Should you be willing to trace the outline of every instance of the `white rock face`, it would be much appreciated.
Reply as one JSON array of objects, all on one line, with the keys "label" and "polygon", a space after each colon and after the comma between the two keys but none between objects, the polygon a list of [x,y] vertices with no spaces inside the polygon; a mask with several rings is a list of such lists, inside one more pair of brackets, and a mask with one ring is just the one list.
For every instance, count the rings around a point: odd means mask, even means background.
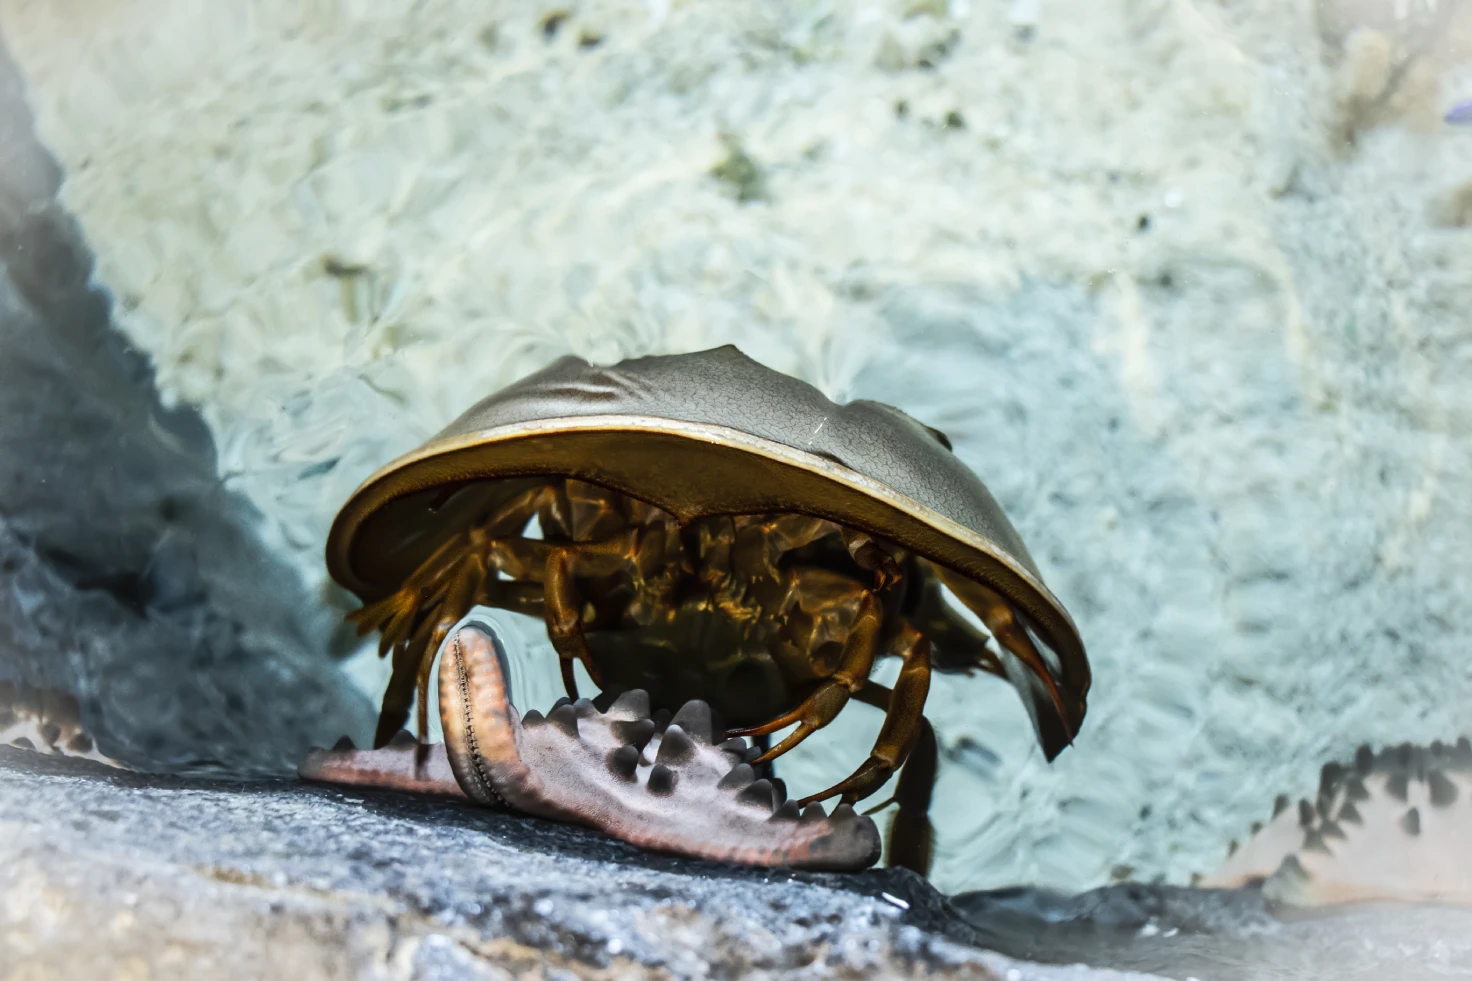
[{"label": "white rock face", "polygon": [[[0,0],[0,30],[29,78],[39,129],[71,173],[63,195],[95,245],[124,330],[154,357],[168,395],[203,406],[227,477],[268,515],[276,541],[322,583],[321,545],[335,508],[371,470],[421,441],[481,396],[569,351],[600,361],[729,343],[840,398],[880,398],[947,432],[1001,500],[1082,630],[1097,672],[1090,714],[1076,748],[1043,764],[1014,695],[988,679],[938,682],[931,705],[947,757],[936,801],[942,889],[1014,883],[1090,887],[1121,866],[1176,882],[1212,868],[1279,791],[1310,792],[1320,763],[1360,743],[1456,737],[1472,700],[1472,128],[1442,122],[1447,107],[1472,96],[1472,15],[1467,4],[1418,0],[1079,0],[910,2],[613,0],[564,4],[435,0],[75,0],[66,4]],[[847,773],[878,726],[874,712],[857,707],[784,771],[795,789]]]}]

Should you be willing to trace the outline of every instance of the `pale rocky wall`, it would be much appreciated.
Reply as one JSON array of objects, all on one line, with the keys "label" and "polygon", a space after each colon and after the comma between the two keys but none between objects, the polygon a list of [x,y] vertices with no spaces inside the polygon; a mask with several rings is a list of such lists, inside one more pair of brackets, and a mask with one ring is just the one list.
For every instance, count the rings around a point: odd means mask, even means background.
[{"label": "pale rocky wall", "polygon": [[[0,0],[0,26],[28,77],[41,131],[69,171],[61,199],[80,217],[131,337],[153,355],[165,391],[201,407],[219,446],[221,472],[268,516],[278,547],[320,582],[322,540],[334,510],[362,477],[491,390],[569,351],[599,360],[730,343],[841,398],[878,397],[946,431],[996,492],[1084,633],[1097,672],[1091,712],[1078,745],[1050,767],[1041,762],[1012,693],[988,681],[937,684],[931,702],[948,756],[937,801],[944,889],[1030,881],[1075,888],[1103,882],[1117,865],[1178,881],[1211,867],[1280,790],[1308,793],[1320,763],[1362,740],[1445,739],[1463,730],[1472,689],[1468,655],[1472,327],[1472,128],[1444,125],[1441,112],[1472,93],[1468,3],[1165,0],[631,3],[396,2]],[[815,785],[855,765],[875,720],[852,713],[785,774]]]},{"label": "pale rocky wall", "polygon": [[[248,772],[289,773],[309,746],[373,730],[368,699],[346,687],[328,651],[333,618],[307,597],[291,563],[264,547],[256,532],[260,516],[242,495],[227,490],[218,476],[211,432],[191,405],[161,406],[148,358],[111,327],[108,298],[91,283],[92,258],[72,216],[55,200],[63,173],[36,142],[16,67],[0,42],[0,734],[0,743],[21,736],[40,746],[80,723],[103,753],[139,769],[223,768],[236,775]],[[46,714],[30,738],[15,728],[14,685],[50,693],[39,705]],[[78,717],[71,717],[59,695],[75,699]]]}]

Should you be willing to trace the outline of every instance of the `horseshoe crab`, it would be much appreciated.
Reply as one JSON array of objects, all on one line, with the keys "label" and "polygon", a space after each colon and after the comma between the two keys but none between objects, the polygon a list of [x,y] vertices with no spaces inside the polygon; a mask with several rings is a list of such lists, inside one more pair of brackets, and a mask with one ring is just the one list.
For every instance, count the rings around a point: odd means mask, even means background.
[{"label": "horseshoe crab", "polygon": [[[434,438],[371,475],[348,499],[334,521],[325,549],[329,574],[365,604],[349,616],[363,633],[381,631],[379,654],[393,656],[374,746],[384,746],[403,727],[417,693],[419,739],[425,739],[430,665],[452,626],[476,603],[543,618],[570,698],[578,698],[573,665],[580,662],[606,696],[644,689],[655,707],[671,710],[695,698],[708,702],[734,735],[762,737],[794,725],[796,729],[754,761],[765,765],[829,723],[851,699],[883,709],[884,724],[867,758],[851,776],[800,801],[803,805],[837,796],[850,805],[878,791],[901,766],[889,862],[927,871],[932,847],[928,812],[937,751],[923,712],[932,672],[990,672],[1013,683],[1050,761],[1072,741],[1084,718],[1090,671],[1082,641],[1067,611],[1046,586],[1019,536],[981,480],[953,454],[947,437],[889,405],[863,400],[837,405],[800,380],[772,371],[730,346],[690,354],[639,358],[603,368],[569,356],[479,402]],[[869,680],[877,658],[902,660],[894,690]],[[948,603],[942,585],[981,620],[997,645]]]}]

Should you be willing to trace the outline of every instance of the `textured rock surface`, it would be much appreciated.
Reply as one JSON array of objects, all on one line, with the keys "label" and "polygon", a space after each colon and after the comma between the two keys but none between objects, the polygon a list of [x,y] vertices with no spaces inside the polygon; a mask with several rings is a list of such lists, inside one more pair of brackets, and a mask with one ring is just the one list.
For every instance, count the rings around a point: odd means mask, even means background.
[{"label": "textured rock surface", "polygon": [[308,744],[372,726],[366,699],[346,688],[328,654],[331,625],[289,565],[267,551],[256,532],[258,516],[241,496],[226,490],[218,477],[212,437],[193,408],[164,409],[158,400],[148,360],[110,327],[108,297],[89,282],[93,264],[80,232],[55,198],[62,174],[35,141],[19,80],[4,50],[0,50],[0,679],[50,687],[77,696],[83,723],[105,753],[138,766],[170,768],[212,764],[273,771],[292,767]]},{"label": "textured rock surface", "polygon": [[1196,977],[1208,981],[1382,981],[1405,978],[1472,978],[1472,910],[1464,906],[1360,906],[1308,913],[1273,908],[1259,893],[1123,884],[1068,897],[1032,889],[958,895],[952,905],[976,926],[982,941],[1014,956],[1060,961],[1077,960],[1112,968],[1152,971],[1174,978]]},{"label": "textured rock surface", "polygon": [[[155,359],[164,390],[200,407],[220,446],[219,469],[267,515],[273,541],[320,583],[320,544],[334,509],[360,478],[491,390],[569,351],[599,360],[736,342],[758,360],[808,378],[832,396],[882,398],[947,431],[996,493],[1086,637],[1097,681],[1081,743],[1050,768],[1042,764],[1014,695],[1000,684],[937,685],[931,700],[947,759],[938,796],[940,883],[948,889],[1033,880],[1070,889],[1104,881],[1118,864],[1178,881],[1213,868],[1277,793],[1312,794],[1319,764],[1360,744],[1456,738],[1472,689],[1467,626],[1472,620],[1471,386],[1472,128],[1442,123],[1447,108],[1472,96],[1468,3],[1373,0],[950,0],[499,3],[406,0],[3,3],[0,22],[29,80],[41,130],[69,171],[62,197],[87,229],[130,336]],[[796,790],[846,774],[878,724],[872,713],[849,712],[783,772]]]},{"label": "textured rock surface", "polygon": [[964,945],[974,934],[925,883],[902,871],[846,876],[781,873],[653,857],[590,832],[456,804],[283,783],[223,784],[133,776],[0,748],[0,966],[8,977],[82,981],[98,977],[367,978],[467,979],[538,978],[958,978],[1018,981],[1126,981],[1144,976],[1020,963]]}]

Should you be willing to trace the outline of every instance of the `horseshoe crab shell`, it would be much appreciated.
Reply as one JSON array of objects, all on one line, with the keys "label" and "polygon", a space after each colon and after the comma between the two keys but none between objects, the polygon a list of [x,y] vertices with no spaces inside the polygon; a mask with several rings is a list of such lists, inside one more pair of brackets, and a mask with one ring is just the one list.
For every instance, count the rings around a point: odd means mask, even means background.
[{"label": "horseshoe crab shell", "polygon": [[1060,752],[1083,719],[1091,674],[1081,638],[1067,610],[1046,587],[1022,540],[982,481],[952,453],[947,437],[888,405],[866,400],[835,404],[811,385],[758,364],[730,345],[696,353],[631,359],[605,368],[570,355],[479,402],[425,444],[370,475],[342,507],[329,534],[325,558],[332,577],[367,603],[390,593],[448,536],[462,531],[475,516],[540,480],[558,476],[598,484],[646,501],[685,521],[711,515],[792,512],[821,517],[890,541],[1000,592],[1044,646],[1043,657],[1064,700],[1064,720],[1038,691],[1024,692],[1048,758]]}]

